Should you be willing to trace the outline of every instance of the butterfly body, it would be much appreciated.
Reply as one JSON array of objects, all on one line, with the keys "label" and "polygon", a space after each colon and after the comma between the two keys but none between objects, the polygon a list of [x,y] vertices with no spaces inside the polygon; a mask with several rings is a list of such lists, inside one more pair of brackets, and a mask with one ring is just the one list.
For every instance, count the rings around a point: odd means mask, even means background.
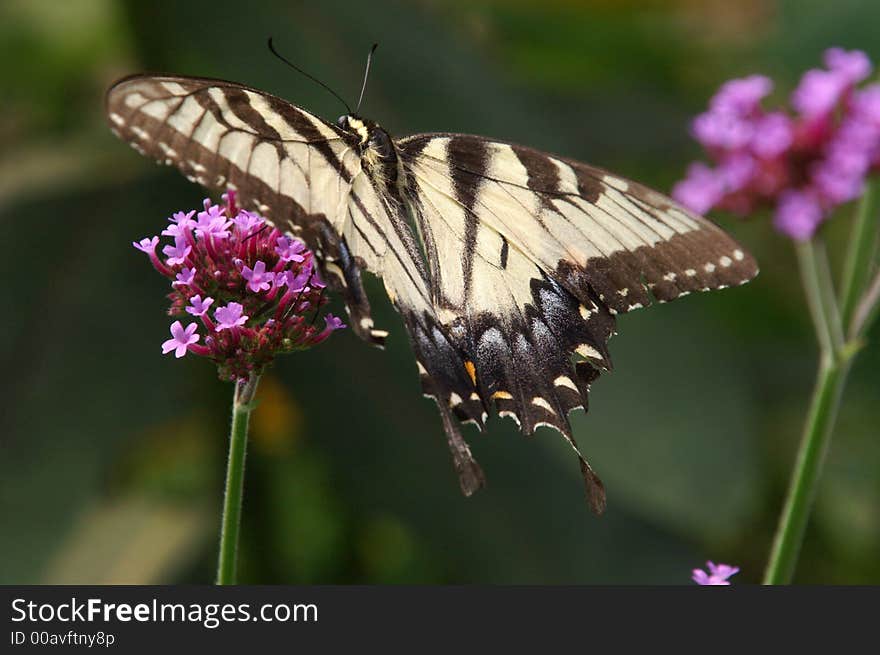
[{"label": "butterfly body", "polygon": [[739,285],[755,276],[758,268],[749,254],[718,227],[646,187],[594,167],[514,144],[469,135],[437,133],[395,139],[373,121],[349,113],[331,124],[275,96],[231,82],[173,76],[135,76],[119,81],[107,93],[107,111],[111,129],[140,152],[179,169],[193,181],[210,188],[238,190],[240,200],[279,228],[303,239],[315,253],[326,279],[342,293],[355,333],[373,345],[382,345],[388,332],[375,328],[360,276],[365,270],[382,278],[389,297],[402,316],[414,350],[424,393],[437,401],[463,489],[469,494],[484,482],[452,417],[483,427],[491,411],[513,419],[526,435],[543,425],[559,429],[577,453],[593,510],[604,509],[604,488],[576,447],[567,416],[572,409],[585,408],[590,384],[612,365],[606,342],[615,331],[615,315],[699,291]]}]

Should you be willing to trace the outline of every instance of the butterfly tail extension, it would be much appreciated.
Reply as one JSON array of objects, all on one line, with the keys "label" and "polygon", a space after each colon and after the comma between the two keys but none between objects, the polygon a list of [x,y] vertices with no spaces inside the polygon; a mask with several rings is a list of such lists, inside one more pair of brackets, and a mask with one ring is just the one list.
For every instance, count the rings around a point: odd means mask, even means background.
[{"label": "butterfly tail extension", "polygon": [[574,446],[578,456],[581,471],[585,485],[587,501],[593,513],[598,516],[604,515],[607,503],[606,494],[603,482],[595,473],[585,458],[580,453],[576,446]]},{"label": "butterfly tail extension", "polygon": [[481,431],[487,418],[486,407],[460,354],[440,326],[426,316],[420,317],[410,312],[404,312],[405,323],[414,349],[421,379],[423,394],[437,403],[453,462],[463,494],[468,497],[485,485],[485,475],[473,456],[454,419],[476,425]]},{"label": "butterfly tail extension", "polygon": [[447,439],[448,444],[453,460],[453,464],[458,477],[461,490],[465,496],[469,497],[486,485],[485,475],[473,456],[469,447],[462,436],[449,409],[438,401],[438,405]]}]

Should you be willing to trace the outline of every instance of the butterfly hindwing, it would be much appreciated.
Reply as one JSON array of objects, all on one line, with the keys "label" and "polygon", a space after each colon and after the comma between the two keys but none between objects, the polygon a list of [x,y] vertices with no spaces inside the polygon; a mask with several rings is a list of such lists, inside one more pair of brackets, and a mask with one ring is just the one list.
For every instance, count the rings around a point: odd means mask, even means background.
[{"label": "butterfly hindwing", "polygon": [[[717,226],[645,187],[598,169],[522,147],[466,135],[430,134],[399,140],[402,163],[408,174],[409,194],[425,243],[436,310],[434,332],[445,334],[467,375],[455,374],[450,348],[438,356],[439,340],[414,339],[422,370],[423,388],[441,403],[447,403],[461,418],[481,425],[485,417],[476,401],[495,406],[500,415],[513,417],[526,435],[542,424],[558,429],[574,445],[567,415],[573,408],[586,407],[589,384],[612,363],[606,345],[615,328],[614,315],[702,290],[742,284],[757,274],[756,262]],[[580,457],[594,507],[601,506],[601,485]],[[581,361],[571,362],[575,352]]]}]

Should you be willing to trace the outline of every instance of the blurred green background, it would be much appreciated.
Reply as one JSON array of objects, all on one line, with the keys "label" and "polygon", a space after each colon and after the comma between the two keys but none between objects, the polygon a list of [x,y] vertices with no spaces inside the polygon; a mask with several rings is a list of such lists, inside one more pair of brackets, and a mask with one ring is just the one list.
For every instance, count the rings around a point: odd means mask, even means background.
[{"label": "blurred green background", "polygon": [[[880,3],[855,0],[622,2],[503,1],[417,2],[269,1],[115,2],[111,0],[5,0],[0,6],[0,208],[4,307],[0,335],[3,377],[0,416],[0,583],[210,582],[213,574],[231,390],[204,360],[161,357],[159,346],[168,334],[164,283],[129,242],[158,232],[171,211],[197,206],[204,193],[172,170],[157,167],[112,137],[103,120],[102,92],[118,76],[145,70],[229,78],[274,92],[333,120],[341,111],[333,98],[271,57],[264,44],[271,33],[282,52],[349,98],[356,99],[366,51],[380,41],[363,112],[399,136],[418,131],[464,131],[512,140],[600,165],[667,191],[699,151],[687,135],[687,123],[724,79],[762,71],[778,81],[774,102],[784,100],[804,69],[818,65],[824,47],[860,47],[879,60]],[[622,317],[612,347],[617,369],[594,384],[590,414],[573,416],[576,436],[608,488],[609,511],[598,520],[585,507],[579,472],[563,440],[549,429],[524,440],[509,421],[492,420],[488,434],[466,431],[490,484],[472,499],[461,498],[434,404],[421,398],[416,369],[400,323],[374,279],[369,281],[377,326],[392,330],[387,351],[372,350],[347,331],[313,351],[279,360],[265,379],[254,420],[246,483],[240,580],[251,583],[688,583],[691,569],[709,558],[741,565],[738,583],[759,581],[790,470],[814,374],[816,350],[790,247],[761,216],[749,223],[719,218],[762,262],[762,276],[744,288],[695,297]],[[873,343],[853,371],[796,580],[805,583],[880,583],[880,346]],[[850,208],[826,229],[837,262],[847,234]]]}]

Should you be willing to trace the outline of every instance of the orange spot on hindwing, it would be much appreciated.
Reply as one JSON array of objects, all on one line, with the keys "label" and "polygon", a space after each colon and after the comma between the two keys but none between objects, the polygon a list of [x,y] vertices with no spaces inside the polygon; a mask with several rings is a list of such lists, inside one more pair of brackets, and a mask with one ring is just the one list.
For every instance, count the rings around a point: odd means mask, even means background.
[{"label": "orange spot on hindwing", "polygon": [[476,372],[474,363],[467,359],[464,363],[465,368],[474,386],[476,387]]}]

